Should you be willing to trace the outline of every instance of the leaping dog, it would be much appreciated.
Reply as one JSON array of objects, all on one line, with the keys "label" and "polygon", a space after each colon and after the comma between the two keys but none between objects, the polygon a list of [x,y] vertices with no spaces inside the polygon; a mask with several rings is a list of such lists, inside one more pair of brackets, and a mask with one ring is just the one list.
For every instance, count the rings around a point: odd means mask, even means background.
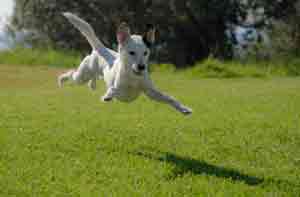
[{"label": "leaping dog", "polygon": [[150,47],[155,43],[155,28],[151,25],[149,25],[148,30],[144,35],[131,35],[129,26],[125,23],[122,23],[117,30],[118,52],[112,50],[105,47],[103,43],[98,39],[92,27],[86,22],[72,13],[62,13],[86,38],[93,49],[92,53],[84,58],[77,70],[71,70],[58,76],[58,83],[61,88],[65,81],[69,80],[77,84],[82,84],[87,83],[91,89],[96,89],[96,81],[99,77],[104,79],[107,89],[106,93],[102,97],[102,101],[107,102],[112,100],[115,98],[120,101],[127,102],[133,102],[141,93],[145,93],[149,98],[159,102],[165,103],[170,105],[180,112],[186,115],[191,114],[192,110],[182,104],[172,97],[158,91],[150,78],[148,70],[148,61],[150,54]]}]

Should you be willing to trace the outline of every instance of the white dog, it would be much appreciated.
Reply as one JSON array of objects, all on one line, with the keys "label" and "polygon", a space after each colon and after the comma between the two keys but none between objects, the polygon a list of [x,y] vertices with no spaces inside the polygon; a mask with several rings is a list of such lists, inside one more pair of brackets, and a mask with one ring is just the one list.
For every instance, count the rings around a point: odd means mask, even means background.
[{"label": "white dog", "polygon": [[72,70],[63,74],[58,77],[58,81],[60,88],[65,80],[70,80],[78,84],[83,84],[88,82],[90,87],[95,90],[96,86],[96,81],[99,77],[103,77],[107,87],[106,95],[102,96],[102,101],[110,101],[114,98],[124,102],[130,102],[135,100],[141,93],[145,93],[150,98],[156,101],[165,103],[170,105],[183,114],[191,114],[192,110],[175,100],[175,99],[160,92],[155,88],[150,78],[148,70],[148,61],[150,53],[150,45],[154,44],[155,38],[155,28],[150,25],[148,31],[143,36],[139,35],[131,35],[130,29],[126,23],[122,23],[117,30],[118,52],[116,52],[105,47],[101,41],[97,38],[95,33],[91,26],[86,22],[78,17],[70,13],[64,13],[64,15],[87,39],[93,49],[92,53],[84,59],[77,70]]}]

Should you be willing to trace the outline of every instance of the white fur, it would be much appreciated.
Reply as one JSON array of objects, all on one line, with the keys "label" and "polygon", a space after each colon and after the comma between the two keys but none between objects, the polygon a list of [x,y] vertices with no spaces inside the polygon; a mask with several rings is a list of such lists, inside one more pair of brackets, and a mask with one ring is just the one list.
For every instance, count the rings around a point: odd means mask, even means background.
[{"label": "white fur", "polygon": [[[115,98],[118,100],[125,102],[133,102],[141,93],[145,93],[148,97],[156,101],[168,104],[184,114],[191,114],[192,110],[178,102],[178,101],[171,97],[158,91],[154,86],[150,78],[148,71],[148,59],[151,51],[146,46],[143,40],[143,37],[139,35],[131,35],[129,30],[118,30],[117,35],[123,33],[120,40],[118,36],[119,46],[119,51],[117,52],[107,48],[103,44],[96,36],[93,29],[89,24],[78,17],[70,13],[64,13],[64,15],[87,39],[93,49],[92,53],[82,61],[78,69],[69,71],[59,76],[58,81],[60,88],[66,80],[70,80],[78,84],[88,83],[91,89],[96,89],[96,81],[99,77],[103,78],[108,89],[102,98],[103,101],[109,101]],[[146,67],[144,69],[139,69],[141,65]],[[133,51],[134,55],[131,54]]]}]

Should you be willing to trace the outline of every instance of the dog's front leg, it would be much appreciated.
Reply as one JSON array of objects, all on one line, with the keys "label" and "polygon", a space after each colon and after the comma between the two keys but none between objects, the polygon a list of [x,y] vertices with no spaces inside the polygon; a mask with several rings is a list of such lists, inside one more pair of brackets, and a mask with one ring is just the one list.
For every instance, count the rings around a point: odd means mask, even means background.
[{"label": "dog's front leg", "polygon": [[163,93],[157,90],[153,87],[147,87],[145,90],[145,94],[150,98],[156,101],[168,104],[175,108],[177,110],[185,115],[191,114],[192,112],[193,111],[189,108],[183,105],[174,98]]},{"label": "dog's front leg", "polygon": [[103,97],[102,95],[102,100],[103,102],[107,102],[112,101],[113,98],[116,94],[116,89],[113,87],[109,87],[104,95]]}]

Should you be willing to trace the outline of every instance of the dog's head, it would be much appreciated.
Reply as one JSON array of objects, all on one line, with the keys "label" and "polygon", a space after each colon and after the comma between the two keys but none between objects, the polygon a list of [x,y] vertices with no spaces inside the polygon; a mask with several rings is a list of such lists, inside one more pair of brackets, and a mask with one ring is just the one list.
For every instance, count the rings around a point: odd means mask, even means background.
[{"label": "dog's head", "polygon": [[155,29],[153,25],[147,25],[147,31],[142,35],[131,35],[129,26],[125,23],[122,23],[119,27],[117,31],[117,38],[119,46],[119,51],[121,60],[127,68],[131,70],[135,75],[142,76],[146,72],[148,68],[148,64],[151,48],[154,43],[155,39]]}]

